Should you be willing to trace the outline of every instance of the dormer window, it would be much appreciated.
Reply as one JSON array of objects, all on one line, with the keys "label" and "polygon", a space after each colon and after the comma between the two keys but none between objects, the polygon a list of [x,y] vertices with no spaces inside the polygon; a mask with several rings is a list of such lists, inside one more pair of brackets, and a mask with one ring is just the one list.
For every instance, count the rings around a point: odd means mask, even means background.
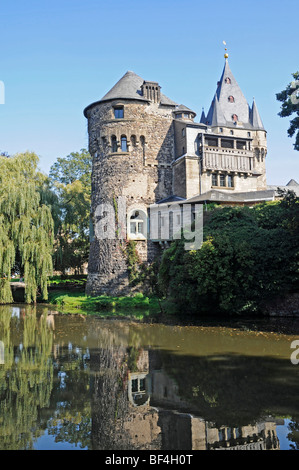
[{"label": "dormer window", "polygon": [[235,102],[235,100],[233,96],[229,96],[228,98],[228,102],[233,103]]},{"label": "dormer window", "polygon": [[124,118],[124,107],[122,106],[116,106],[118,107],[114,107],[114,115],[115,119],[120,119]]},{"label": "dormer window", "polygon": [[225,78],[225,83],[227,84],[231,84],[231,79],[228,77]]}]

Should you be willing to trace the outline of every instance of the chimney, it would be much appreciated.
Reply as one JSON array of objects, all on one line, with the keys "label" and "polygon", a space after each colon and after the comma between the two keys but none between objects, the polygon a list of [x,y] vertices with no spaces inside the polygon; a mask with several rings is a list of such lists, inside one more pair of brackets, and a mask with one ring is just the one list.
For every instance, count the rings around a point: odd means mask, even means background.
[{"label": "chimney", "polygon": [[142,93],[144,97],[150,101],[157,103],[160,103],[160,99],[161,95],[160,90],[161,88],[157,82],[144,81],[142,87]]}]

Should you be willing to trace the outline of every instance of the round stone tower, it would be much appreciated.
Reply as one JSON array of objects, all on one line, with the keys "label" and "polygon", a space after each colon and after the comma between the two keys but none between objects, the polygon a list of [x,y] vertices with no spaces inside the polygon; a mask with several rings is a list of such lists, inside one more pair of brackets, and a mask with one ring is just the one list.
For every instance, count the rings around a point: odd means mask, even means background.
[{"label": "round stone tower", "polygon": [[174,159],[174,137],[173,114],[176,104],[161,93],[158,83],[145,81],[133,72],[127,72],[101,100],[89,105],[83,112],[88,121],[89,149],[93,161],[92,181],[91,225],[92,231],[86,292],[90,295],[98,295],[102,294],[115,295],[130,293],[127,247],[131,239],[136,241],[135,249],[141,261],[150,261],[154,258],[158,245],[149,240],[148,211],[150,205],[172,194],[172,171],[171,164]]}]

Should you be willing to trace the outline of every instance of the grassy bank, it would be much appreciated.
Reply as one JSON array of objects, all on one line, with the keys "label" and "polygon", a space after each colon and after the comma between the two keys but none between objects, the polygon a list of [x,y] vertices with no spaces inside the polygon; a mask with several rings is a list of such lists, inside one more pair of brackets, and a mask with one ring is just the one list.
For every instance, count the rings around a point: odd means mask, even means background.
[{"label": "grassy bank", "polygon": [[130,297],[114,297],[103,295],[94,297],[86,296],[83,290],[50,289],[48,303],[56,306],[57,310],[67,313],[85,313],[89,314],[96,313],[105,316],[129,316],[141,318],[159,313],[160,309],[158,299],[151,297],[147,297],[140,293]]}]

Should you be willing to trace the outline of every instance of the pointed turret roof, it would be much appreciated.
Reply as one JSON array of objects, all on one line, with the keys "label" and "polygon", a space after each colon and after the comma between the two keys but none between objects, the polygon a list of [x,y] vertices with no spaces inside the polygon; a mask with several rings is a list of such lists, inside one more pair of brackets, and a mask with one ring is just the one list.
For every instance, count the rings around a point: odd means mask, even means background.
[{"label": "pointed turret roof", "polygon": [[255,101],[251,110],[243,93],[230,68],[227,57],[220,80],[217,85],[217,89],[211,104],[205,123],[213,127],[220,126],[235,127],[236,125],[240,127],[249,128],[264,129],[262,122],[255,103]]},{"label": "pointed turret roof", "polygon": [[[127,71],[115,85],[98,101],[86,107],[84,111],[85,117],[87,109],[96,104],[101,102],[114,100],[119,99],[124,99],[137,100],[145,102],[149,100],[142,94],[142,86],[145,80],[132,71]],[[177,103],[176,103],[163,94],[161,92],[161,97],[160,102],[162,105],[177,106]]]},{"label": "pointed turret roof", "polygon": [[250,120],[253,127],[253,128],[258,129],[264,129],[263,123],[260,117],[258,109],[254,98],[253,101],[252,107],[250,111]]},{"label": "pointed turret roof", "polygon": [[202,108],[202,115],[201,113],[200,123],[206,124],[206,118],[204,110],[204,108]]}]

